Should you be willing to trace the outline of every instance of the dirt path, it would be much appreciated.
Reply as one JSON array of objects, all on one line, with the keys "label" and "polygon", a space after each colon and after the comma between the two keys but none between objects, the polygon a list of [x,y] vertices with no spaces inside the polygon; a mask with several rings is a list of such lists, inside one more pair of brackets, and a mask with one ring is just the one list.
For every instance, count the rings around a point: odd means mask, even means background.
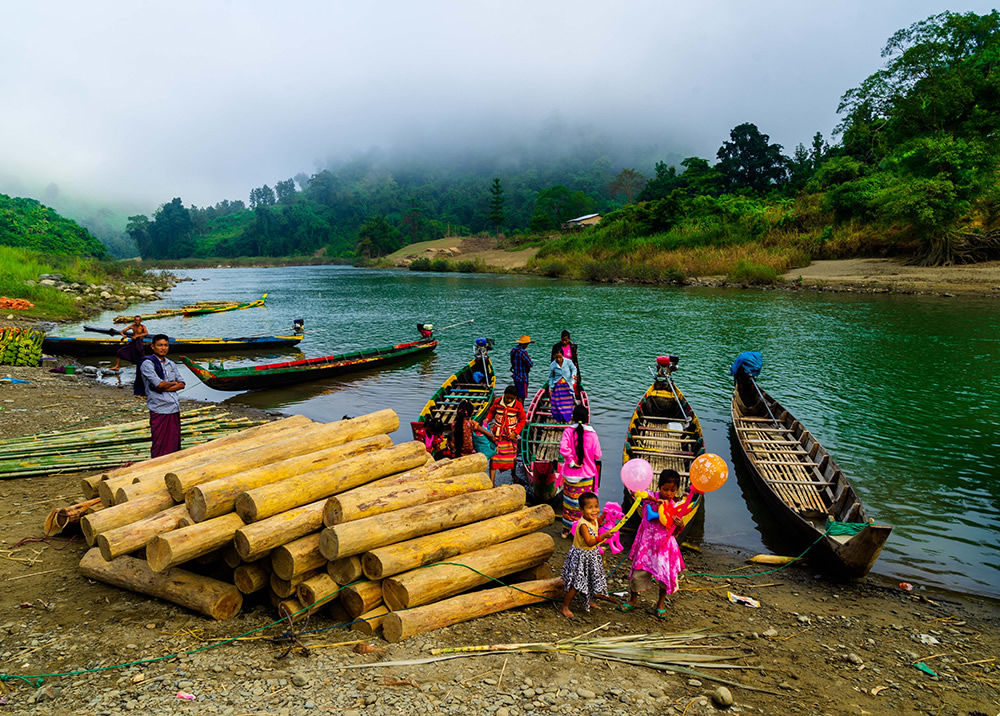
[{"label": "dirt path", "polygon": [[[66,677],[48,677],[40,691],[15,678],[0,688],[1,713],[116,714],[123,711],[240,714],[352,713],[373,716],[418,713],[465,714],[710,714],[717,685],[703,678],[585,658],[543,653],[477,656],[429,664],[341,671],[345,665],[428,658],[432,648],[514,642],[553,641],[595,629],[604,636],[701,629],[713,635],[690,649],[696,653],[720,653],[749,670],[711,673],[764,691],[730,687],[735,700],[731,713],[872,714],[994,714],[1000,712],[1000,613],[995,604],[943,594],[911,593],[870,578],[851,583],[832,582],[807,566],[751,577],[767,569],[745,565],[745,555],[702,544],[698,552],[684,550],[689,570],[665,620],[656,619],[648,600],[628,615],[607,609],[565,620],[550,606],[535,606],[463,624],[392,645],[367,639],[384,652],[357,654],[351,650],[361,635],[337,627],[326,617],[313,618],[299,641],[310,649],[289,649],[290,642],[269,640],[286,631],[279,625],[243,641],[169,659]],[[248,598],[242,615],[215,624],[182,608],[86,580],[75,569],[85,549],[80,539],[38,541],[46,512],[79,498],[79,475],[9,480],[0,487],[0,672],[19,676],[93,669],[199,649],[270,624],[273,612],[269,602]],[[0,386],[4,435],[21,435],[89,419],[126,420],[145,412],[129,392],[28,368],[4,368],[1,372],[33,383]],[[558,550],[549,563],[557,574],[568,546],[551,528]],[[742,607],[726,599],[728,591],[760,600],[761,608]],[[627,563],[612,575],[611,590],[626,589]],[[609,572],[621,558],[610,554],[605,559]],[[937,676],[922,671],[913,662],[925,663]],[[732,576],[719,579],[697,576],[705,573]]]}]

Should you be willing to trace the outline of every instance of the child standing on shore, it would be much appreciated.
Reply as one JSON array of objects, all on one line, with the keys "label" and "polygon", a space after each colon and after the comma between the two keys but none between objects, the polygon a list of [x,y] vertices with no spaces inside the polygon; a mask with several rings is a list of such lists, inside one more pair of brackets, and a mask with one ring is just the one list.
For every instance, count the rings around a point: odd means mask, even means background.
[{"label": "child standing on shore", "polygon": [[683,521],[679,515],[674,514],[670,526],[664,526],[659,519],[646,519],[645,512],[647,505],[655,509],[663,502],[673,507],[680,484],[680,476],[675,470],[665,469],[660,473],[657,496],[646,499],[641,507],[641,522],[629,556],[632,562],[629,600],[620,607],[622,611],[630,611],[637,606],[640,593],[652,588],[655,584],[659,589],[659,597],[656,606],[656,616],[662,620],[668,614],[665,605],[667,595],[675,592],[678,587],[678,575],[685,567],[674,533],[683,527]]},{"label": "child standing on shore", "polygon": [[584,601],[586,611],[590,611],[591,607],[598,608],[593,603],[594,597],[600,595],[607,599],[608,587],[601,554],[597,546],[611,536],[611,532],[599,532],[598,520],[600,515],[599,499],[593,492],[586,492],[579,497],[581,517],[576,523],[573,532],[573,542],[565,560],[561,576],[566,586],[566,594],[559,611],[565,617],[572,619],[573,615],[569,608],[570,603],[577,594],[581,595]]}]

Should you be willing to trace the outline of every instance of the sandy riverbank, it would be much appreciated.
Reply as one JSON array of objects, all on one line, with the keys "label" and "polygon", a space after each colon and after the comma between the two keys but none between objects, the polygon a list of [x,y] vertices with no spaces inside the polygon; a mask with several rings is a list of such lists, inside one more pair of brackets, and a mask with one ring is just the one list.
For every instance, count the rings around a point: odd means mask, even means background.
[{"label": "sandy riverbank", "polygon": [[[752,670],[717,674],[766,691],[733,688],[733,713],[874,714],[886,713],[993,714],[1000,711],[1000,619],[996,604],[944,594],[908,593],[872,578],[850,583],[832,582],[806,565],[756,577],[745,576],[765,569],[744,564],[747,555],[721,550],[708,543],[685,553],[689,574],[742,575],[720,579],[692,576],[684,581],[667,620],[657,621],[648,603],[634,613],[582,612],[570,623],[549,606],[537,606],[471,622],[393,645],[373,640],[385,653],[355,654],[350,646],[323,646],[361,638],[355,633],[336,628],[301,637],[312,649],[282,656],[288,645],[262,639],[228,644],[199,654],[120,669],[46,679],[47,691],[37,692],[18,680],[10,681],[4,713],[112,714],[124,711],[155,712],[295,714],[314,710],[382,715],[417,713],[576,714],[715,713],[710,697],[717,685],[700,678],[611,663],[540,654],[491,655],[429,664],[340,672],[339,665],[426,658],[431,648],[511,642],[553,641],[606,625],[603,634],[619,635],[698,628],[715,635],[691,650],[707,654],[711,645]],[[85,580],[75,570],[85,548],[81,541],[21,542],[40,537],[43,518],[51,507],[78,499],[78,475],[11,480],[0,485],[0,581],[5,585],[0,597],[0,670],[11,675],[47,674],[121,663],[209,646],[207,639],[235,636],[270,623],[270,605],[248,603],[243,615],[215,624],[180,608]],[[5,367],[0,373],[33,382],[0,386],[5,435],[23,435],[88,420],[106,423],[138,419],[145,409],[128,391],[38,369]],[[759,610],[730,603],[727,591],[760,599]],[[559,538],[551,566],[558,572],[568,543]],[[624,568],[612,578],[612,589],[625,589]],[[912,664],[920,660],[939,675],[932,677]],[[177,700],[178,690],[196,695],[192,702]],[[334,626],[320,617],[309,628]],[[275,626],[263,636],[277,636],[284,630]],[[609,569],[619,560],[608,554]]]}]

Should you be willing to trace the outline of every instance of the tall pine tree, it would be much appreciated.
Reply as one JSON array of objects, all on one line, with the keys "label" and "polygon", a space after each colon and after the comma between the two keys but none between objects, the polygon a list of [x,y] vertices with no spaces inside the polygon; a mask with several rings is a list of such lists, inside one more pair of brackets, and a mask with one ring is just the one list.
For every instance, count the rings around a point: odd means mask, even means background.
[{"label": "tall pine tree", "polygon": [[506,221],[504,191],[499,178],[494,178],[493,183],[490,189],[489,212],[490,221],[495,224],[497,228],[497,235],[499,236],[502,227]]}]

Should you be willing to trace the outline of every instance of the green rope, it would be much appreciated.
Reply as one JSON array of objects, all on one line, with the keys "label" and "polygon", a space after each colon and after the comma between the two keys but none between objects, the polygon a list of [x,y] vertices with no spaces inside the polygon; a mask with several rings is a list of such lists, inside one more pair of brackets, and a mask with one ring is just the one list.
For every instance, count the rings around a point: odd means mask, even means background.
[{"label": "green rope", "polygon": [[855,523],[841,522],[828,518],[826,525],[826,529],[827,533],[833,536],[852,536],[856,535],[865,529],[869,523]]},{"label": "green rope", "polygon": [[789,562],[771,570],[749,574],[735,574],[717,575],[705,573],[700,573],[685,575],[688,577],[729,578],[744,578],[768,575],[778,572],[799,561],[822,539],[829,533],[829,523],[827,529],[798,556]]}]

